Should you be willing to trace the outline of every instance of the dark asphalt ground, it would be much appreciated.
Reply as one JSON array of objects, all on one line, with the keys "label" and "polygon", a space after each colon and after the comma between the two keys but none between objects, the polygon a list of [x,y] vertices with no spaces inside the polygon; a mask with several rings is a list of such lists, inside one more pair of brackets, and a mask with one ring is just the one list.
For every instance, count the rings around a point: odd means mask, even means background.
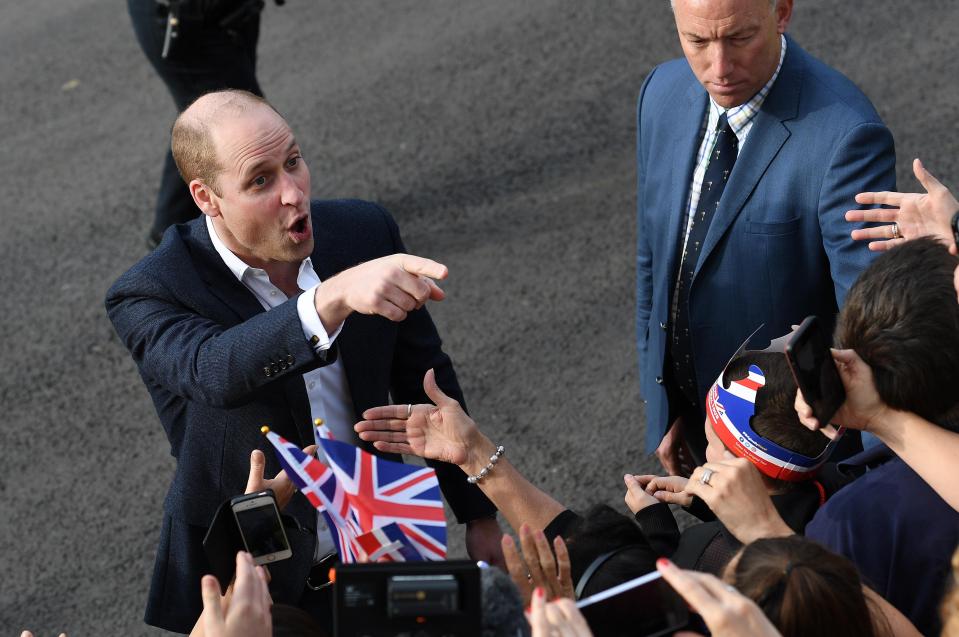
[{"label": "dark asphalt ground", "polygon": [[[290,121],[313,168],[314,195],[375,199],[394,212],[411,250],[449,265],[448,300],[432,308],[478,421],[532,480],[576,508],[601,500],[621,505],[623,471],[654,467],[642,451],[643,416],[634,361],[634,107],[641,81],[654,64],[680,54],[666,0],[548,1],[355,0],[348,2],[292,0],[283,8],[268,6],[262,27],[259,69],[263,89]],[[164,143],[174,114],[172,102],[135,44],[124,3],[87,0],[38,0],[0,5],[0,156],[2,180],[0,379],[2,470],[0,474],[0,632],[11,636],[30,626],[40,635],[154,635],[141,622],[165,490],[173,468],[165,438],[131,361],[106,320],[102,300],[109,283],[144,254],[142,237],[149,223]],[[791,31],[807,49],[848,74],[872,99],[896,136],[901,188],[915,189],[908,161],[919,154],[934,173],[959,186],[955,50],[959,5],[951,0],[798,1]],[[462,540],[454,530],[453,553],[462,552]]]}]

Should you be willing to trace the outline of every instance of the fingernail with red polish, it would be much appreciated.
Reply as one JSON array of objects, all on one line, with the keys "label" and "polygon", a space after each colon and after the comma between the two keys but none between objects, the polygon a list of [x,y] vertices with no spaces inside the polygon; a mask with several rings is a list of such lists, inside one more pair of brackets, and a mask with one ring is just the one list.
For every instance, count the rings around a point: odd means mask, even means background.
[{"label": "fingernail with red polish", "polygon": [[539,586],[535,588],[534,592],[535,596],[539,599],[543,599],[545,592],[543,588]]},{"label": "fingernail with red polish", "polygon": [[657,567],[664,568],[670,566],[671,564],[670,560],[664,557],[662,557],[656,560]]}]

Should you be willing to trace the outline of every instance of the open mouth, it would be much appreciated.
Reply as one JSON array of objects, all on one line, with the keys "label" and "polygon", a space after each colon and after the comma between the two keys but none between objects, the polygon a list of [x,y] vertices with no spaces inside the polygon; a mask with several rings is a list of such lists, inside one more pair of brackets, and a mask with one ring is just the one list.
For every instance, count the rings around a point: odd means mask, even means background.
[{"label": "open mouth", "polygon": [[294,222],[288,231],[293,240],[298,243],[306,239],[310,236],[311,232],[309,221],[309,216],[305,215]]}]

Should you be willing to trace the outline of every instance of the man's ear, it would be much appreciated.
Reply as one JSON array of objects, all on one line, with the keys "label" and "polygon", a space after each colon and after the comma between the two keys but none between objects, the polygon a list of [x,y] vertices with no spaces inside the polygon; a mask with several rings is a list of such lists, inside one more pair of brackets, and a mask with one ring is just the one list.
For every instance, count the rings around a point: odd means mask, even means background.
[{"label": "man's ear", "polygon": [[220,215],[219,204],[218,199],[210,186],[198,179],[193,179],[188,185],[192,198],[200,210],[205,214],[211,217],[216,217]]},{"label": "man's ear", "polygon": [[786,32],[789,22],[790,22],[793,8],[793,0],[778,0],[774,11],[775,15],[778,33],[782,34]]}]

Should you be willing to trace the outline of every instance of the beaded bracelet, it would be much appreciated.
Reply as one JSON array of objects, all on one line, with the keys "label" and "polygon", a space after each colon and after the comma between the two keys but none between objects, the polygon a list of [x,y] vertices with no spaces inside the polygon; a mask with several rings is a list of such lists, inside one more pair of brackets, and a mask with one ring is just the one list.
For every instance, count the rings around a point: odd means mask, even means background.
[{"label": "beaded bracelet", "polygon": [[468,483],[475,484],[487,476],[505,452],[505,447],[501,445],[496,448],[495,453],[490,456],[488,464],[476,475],[467,477]]}]

